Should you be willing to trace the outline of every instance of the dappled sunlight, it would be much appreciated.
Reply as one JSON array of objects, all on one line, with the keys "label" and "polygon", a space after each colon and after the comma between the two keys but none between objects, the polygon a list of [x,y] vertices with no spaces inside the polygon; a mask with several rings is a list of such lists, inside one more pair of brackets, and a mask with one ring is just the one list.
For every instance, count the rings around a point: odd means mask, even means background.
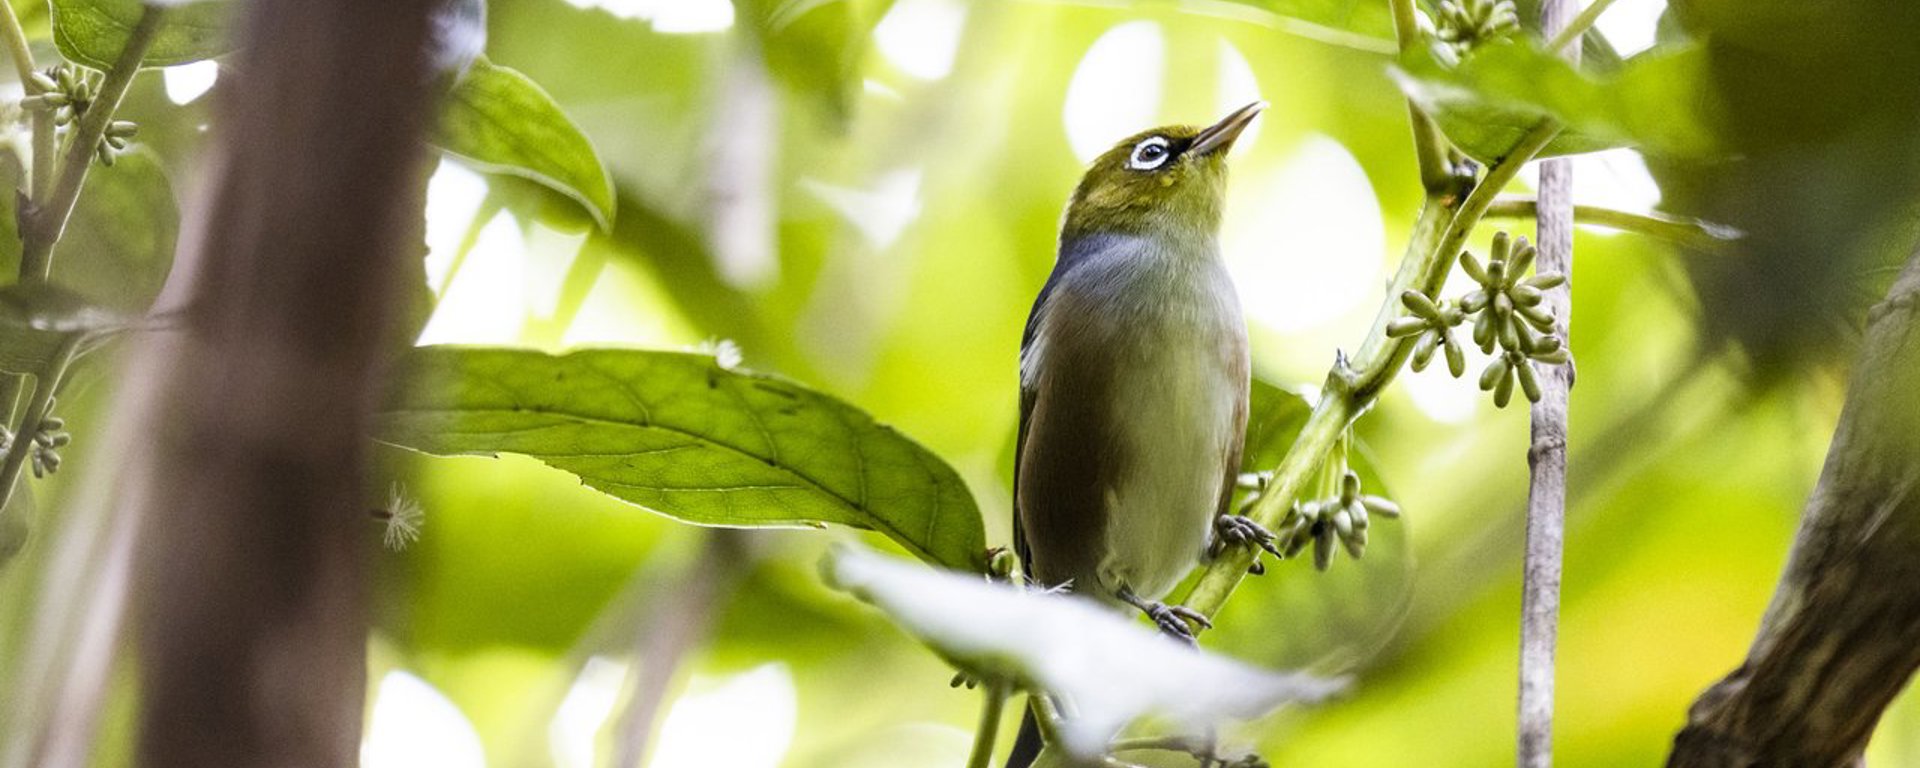
[{"label": "dappled sunlight", "polygon": [[439,768],[486,768],[487,761],[479,736],[470,722],[448,698],[422,679],[408,672],[396,670],[388,673],[379,682],[366,736],[361,749],[361,763],[364,768],[413,768],[430,765]]},{"label": "dappled sunlight", "polygon": [[966,7],[956,0],[902,0],[894,5],[873,31],[875,46],[892,64],[906,74],[925,80],[943,79],[951,72],[967,13]]},{"label": "dappled sunlight", "polygon": [[1064,102],[1064,126],[1074,154],[1084,164],[1123,138],[1151,126],[1160,106],[1165,71],[1165,39],[1159,24],[1149,21],[1134,21],[1117,25],[1105,32],[1090,47],[1074,71]]},{"label": "dappled sunlight", "polygon": [[728,0],[566,0],[573,6],[583,8],[601,8],[620,18],[649,20],[656,32],[671,34],[707,33],[725,31],[734,24],[734,8]]},{"label": "dappled sunlight", "polygon": [[191,63],[164,69],[163,74],[166,93],[169,100],[176,105],[186,105],[196,100],[214,87],[219,74],[219,63],[210,60]]},{"label": "dappled sunlight", "polygon": [[1274,331],[1299,332],[1338,319],[1377,298],[1386,250],[1385,235],[1380,208],[1366,173],[1345,146],[1326,136],[1309,136],[1280,168],[1263,178],[1242,172],[1234,181],[1223,228],[1222,247],[1250,322]]},{"label": "dappled sunlight", "polygon": [[797,695],[792,675],[784,664],[771,663],[725,678],[694,677],[683,694],[671,706],[659,729],[658,747],[649,763],[650,768],[705,768],[709,766],[728,766],[732,768],[777,768],[793,740],[798,711]]},{"label": "dappled sunlight", "polygon": [[600,734],[619,699],[629,664],[597,655],[589,658],[570,687],[548,726],[548,739],[555,768],[596,768],[605,762],[597,759]]}]

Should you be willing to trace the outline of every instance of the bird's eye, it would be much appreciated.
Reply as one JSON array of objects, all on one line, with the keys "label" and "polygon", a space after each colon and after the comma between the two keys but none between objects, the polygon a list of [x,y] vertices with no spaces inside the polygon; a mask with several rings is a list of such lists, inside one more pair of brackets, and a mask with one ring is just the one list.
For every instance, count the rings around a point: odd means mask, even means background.
[{"label": "bird's eye", "polygon": [[1129,159],[1128,167],[1137,170],[1154,170],[1164,165],[1171,155],[1169,140],[1160,136],[1152,136],[1136,144]]}]

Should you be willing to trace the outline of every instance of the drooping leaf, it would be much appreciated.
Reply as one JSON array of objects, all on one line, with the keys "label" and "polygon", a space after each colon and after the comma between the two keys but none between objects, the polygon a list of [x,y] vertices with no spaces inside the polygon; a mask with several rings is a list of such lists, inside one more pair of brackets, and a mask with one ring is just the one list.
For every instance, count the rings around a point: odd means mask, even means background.
[{"label": "drooping leaf", "polygon": [[1298,673],[1275,673],[1212,653],[1197,652],[1088,599],[1060,593],[1029,591],[967,575],[937,571],[843,546],[830,554],[822,569],[828,582],[883,610],[896,623],[965,670],[985,678],[1004,678],[1057,695],[1072,704],[1074,714],[1062,724],[1062,746],[1082,759],[1101,755],[1120,728],[1144,715],[1159,714],[1196,731],[1228,718],[1252,719],[1286,702],[1318,702],[1338,692],[1345,683]]},{"label": "drooping leaf", "polygon": [[433,347],[414,350],[402,364],[403,387],[382,412],[376,436],[384,442],[436,455],[522,453],[580,477],[586,485],[661,514],[692,523],[725,526],[815,526],[831,523],[878,531],[925,560],[957,568],[979,569],[985,548],[981,516],[966,486],[951,468],[927,450],[846,403],[779,378],[731,370],[705,355],[631,350],[585,350],[557,356],[527,350]]},{"label": "drooping leaf", "polygon": [[1401,57],[1391,73],[1407,96],[1432,116],[1445,134],[1461,149],[1484,163],[1501,159],[1543,118],[1555,118],[1565,127],[1541,156],[1557,156],[1631,145],[1651,152],[1692,156],[1709,154],[1714,148],[1706,112],[1713,108],[1700,89],[1704,60],[1697,48],[1656,49],[1628,60],[1615,71],[1595,78],[1527,41],[1513,40],[1481,47],[1457,64],[1444,61],[1430,49],[1411,50]]},{"label": "drooping leaf", "polygon": [[86,297],[57,285],[46,283],[0,285],[0,373],[42,375],[50,364],[71,342],[83,345],[76,352],[83,351],[89,340],[134,327],[138,319],[98,306]]},{"label": "drooping leaf", "polygon": [[[107,70],[119,56],[147,8],[142,0],[51,0],[54,40],[62,54],[75,61],[97,69]],[[192,2],[166,4],[166,13],[142,62],[145,67],[171,66],[211,58],[228,52],[234,48],[229,33],[229,21],[234,5],[226,0],[200,0]]]},{"label": "drooping leaf", "polygon": [[476,58],[444,99],[433,141],[444,150],[475,164],[482,170],[515,175],[530,179],[575,200],[591,214],[602,229],[609,228],[615,211],[613,185],[591,142],[540,86],[516,70],[496,65],[483,56]]},{"label": "drooping leaf", "polygon": [[[138,148],[119,156],[113,166],[93,168],[54,255],[51,280],[103,306],[128,313],[139,313],[149,308],[171,271],[179,227],[179,213],[172,187],[159,161],[148,150]],[[11,194],[0,196],[0,269],[10,274],[17,271],[22,246],[17,233],[16,200]],[[0,177],[9,188],[17,188],[21,175],[17,163],[1,160]]]}]

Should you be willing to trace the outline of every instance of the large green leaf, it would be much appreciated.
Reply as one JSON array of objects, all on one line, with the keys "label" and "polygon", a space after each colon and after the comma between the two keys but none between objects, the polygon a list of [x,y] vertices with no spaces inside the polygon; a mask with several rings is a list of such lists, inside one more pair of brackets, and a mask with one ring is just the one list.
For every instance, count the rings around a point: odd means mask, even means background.
[{"label": "large green leaf", "polygon": [[376,437],[385,442],[435,455],[520,453],[576,475],[588,486],[662,514],[692,523],[728,526],[812,526],[835,523],[881,532],[921,558],[952,567],[976,569],[983,565],[984,531],[976,504],[956,472],[929,451],[846,403],[778,378],[732,370],[705,355],[629,350],[587,350],[556,356],[528,350],[432,347],[413,350],[402,365],[404,386],[382,413]]},{"label": "large green leaf", "polygon": [[472,162],[484,170],[525,177],[573,199],[590,213],[603,230],[609,227],[614,217],[614,187],[591,142],[538,84],[513,69],[496,65],[483,56],[476,58],[444,99],[434,142],[448,152]]},{"label": "large green leaf", "polygon": [[1233,0],[1236,4],[1248,6],[1315,27],[1320,30],[1282,23],[1281,28],[1304,36],[1338,44],[1342,43],[1365,49],[1391,51],[1396,46],[1389,4],[1383,0]]},{"label": "large green leaf", "polygon": [[[113,166],[93,168],[54,255],[51,280],[103,306],[130,313],[146,311],[164,284],[171,269],[179,227],[179,214],[172,187],[159,161],[143,148],[119,156]],[[11,194],[0,196],[0,272],[17,273],[21,246],[17,232],[16,199]],[[17,163],[7,162],[0,169],[0,184],[18,189],[21,176]]]},{"label": "large green leaf", "polygon": [[733,0],[737,15],[753,42],[757,42],[769,72],[789,88],[817,99],[837,120],[847,120],[860,85],[863,58],[869,48],[869,34],[892,5],[892,0]]},{"label": "large green leaf", "polygon": [[[146,9],[141,0],[51,0],[54,40],[62,54],[75,61],[99,69],[108,69],[121,53]],[[169,7],[141,64],[148,67],[170,66],[214,57],[232,50],[228,21],[233,5],[225,0],[200,0]]]},{"label": "large green leaf", "polygon": [[1556,156],[1630,145],[1657,153],[1692,156],[1712,153],[1714,144],[1705,112],[1712,107],[1700,88],[1705,60],[1696,47],[1657,49],[1629,60],[1614,71],[1595,78],[1527,41],[1515,40],[1481,47],[1457,64],[1441,61],[1430,48],[1408,51],[1391,72],[1407,96],[1431,115],[1449,139],[1474,158],[1489,163],[1505,156],[1541,119],[1552,117],[1566,126],[1541,156]]}]

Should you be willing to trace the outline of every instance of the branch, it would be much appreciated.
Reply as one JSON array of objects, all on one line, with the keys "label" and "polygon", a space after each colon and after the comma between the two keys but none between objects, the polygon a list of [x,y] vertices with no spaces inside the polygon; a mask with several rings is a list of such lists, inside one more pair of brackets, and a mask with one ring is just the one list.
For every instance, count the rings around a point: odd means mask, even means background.
[{"label": "branch", "polygon": [[990,682],[982,686],[984,698],[980,719],[967,763],[967,768],[990,768],[993,760],[996,742],[1006,702],[1011,692],[1004,683]]},{"label": "branch", "polygon": [[[1627,231],[1667,240],[1685,246],[1702,250],[1713,250],[1722,248],[1743,235],[1732,228],[1695,219],[1689,219],[1656,214],[1639,214],[1596,206],[1574,205],[1573,218],[1577,223]],[[1504,199],[1494,202],[1487,214],[1488,218],[1535,219],[1537,208],[1535,201],[1526,199]]]},{"label": "branch", "polygon": [[[1563,567],[1567,485],[1568,404],[1574,380],[1574,362],[1536,371],[1541,397],[1531,406],[1531,444],[1528,452],[1529,480],[1521,613],[1517,734],[1517,765],[1521,768],[1549,768],[1552,763],[1552,730],[1554,714],[1555,660]],[[1573,274],[1573,167],[1567,158],[1556,158],[1540,162],[1537,212],[1537,271],[1563,273],[1569,281],[1546,292],[1544,302],[1558,320],[1558,330],[1570,349],[1571,281]],[[1541,7],[1542,33],[1556,36],[1556,43],[1581,28],[1566,24],[1571,0],[1544,0]],[[1563,54],[1577,64],[1580,50],[1575,47]],[[1588,10],[1604,7],[1606,0],[1597,0]]]},{"label": "branch", "polygon": [[[131,32],[126,45],[103,80],[100,95],[81,117],[70,138],[62,165],[53,176],[53,192],[48,196],[34,198],[32,213],[23,224],[22,237],[21,274],[23,280],[46,280],[50,271],[52,253],[76,204],[81,188],[107,129],[141,64],[167,11],[164,6],[144,4],[140,20]],[[34,182],[37,189],[45,183],[37,177]],[[36,159],[36,169],[42,164]]]},{"label": "branch", "polygon": [[1920,401],[1913,394],[1920,391],[1920,251],[1915,252],[1883,302],[1872,310],[1862,348],[1819,481],[1807,503],[1784,574],[1744,663],[1695,701],[1668,761],[1669,768],[1719,768],[1735,766],[1840,766],[1858,758],[1883,711],[1920,665],[1920,590],[1912,589],[1920,580]]},{"label": "branch", "polygon": [[32,74],[35,68],[30,45],[16,11],[9,2],[0,2],[0,33],[10,58],[14,64],[23,89],[32,89]]},{"label": "branch", "polygon": [[671,685],[688,653],[694,650],[709,633],[723,602],[730,598],[755,558],[748,550],[748,534],[745,530],[717,528],[703,531],[706,539],[696,560],[673,580],[673,588],[665,594],[645,593],[650,606],[645,615],[654,620],[637,634],[635,645],[636,658],[631,696],[615,732],[615,756],[610,765],[620,768],[637,768],[644,764],[654,731]]},{"label": "branch", "polygon": [[[1423,186],[1430,197],[1447,188],[1453,182],[1446,158],[1446,142],[1433,122],[1418,105],[1408,98],[1407,102],[1417,162]],[[1420,43],[1421,37],[1417,24],[1413,0],[1390,0],[1396,38],[1400,52],[1411,50]]]},{"label": "branch", "polygon": [[[1400,315],[1400,293],[1414,289],[1430,295],[1439,289],[1473,229],[1484,216],[1498,193],[1559,132],[1560,126],[1553,120],[1543,120],[1525,135],[1508,156],[1494,163],[1478,186],[1453,208],[1449,203],[1456,194],[1430,196],[1422,210],[1402,263],[1390,286],[1373,325],[1349,367],[1335,367],[1299,436],[1274,472],[1267,491],[1247,514],[1257,523],[1270,529],[1277,525],[1340,435],[1370,406],[1411,354],[1414,337],[1389,338],[1385,327]],[[1238,546],[1222,553],[1208,565],[1183,604],[1215,618],[1255,560],[1255,550]]]},{"label": "branch", "polygon": [[[1543,33],[1554,34],[1548,45],[1546,51],[1561,52],[1591,28],[1601,14],[1612,4],[1615,0],[1592,0],[1594,1],[1556,33],[1552,33],[1550,25],[1543,23]],[[1566,54],[1577,61],[1580,49],[1576,46]]]}]

